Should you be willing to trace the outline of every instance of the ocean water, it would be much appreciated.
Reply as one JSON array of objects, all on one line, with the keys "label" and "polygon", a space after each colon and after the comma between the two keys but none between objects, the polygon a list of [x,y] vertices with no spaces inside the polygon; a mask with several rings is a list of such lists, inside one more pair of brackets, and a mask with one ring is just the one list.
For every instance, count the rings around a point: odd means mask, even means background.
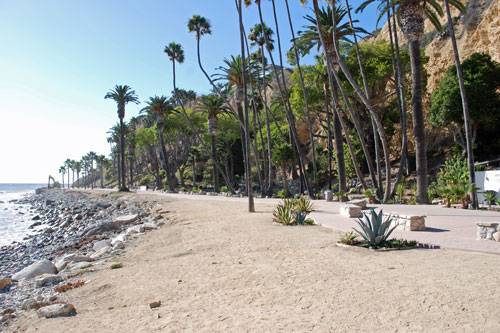
[{"label": "ocean water", "polygon": [[46,186],[46,184],[10,184],[0,183],[0,246],[10,245],[14,241],[22,241],[25,236],[31,233],[31,230],[27,228],[35,222],[31,221],[32,215],[29,211],[30,205],[20,204],[9,201],[20,199],[23,197],[34,193],[35,189]]}]

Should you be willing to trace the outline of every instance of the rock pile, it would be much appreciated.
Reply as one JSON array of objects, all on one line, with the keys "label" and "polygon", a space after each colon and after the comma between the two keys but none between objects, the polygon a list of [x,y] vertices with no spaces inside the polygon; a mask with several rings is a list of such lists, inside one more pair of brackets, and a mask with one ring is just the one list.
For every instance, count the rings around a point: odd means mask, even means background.
[{"label": "rock pile", "polygon": [[15,309],[20,308],[25,310],[38,309],[38,315],[49,318],[61,315],[73,315],[77,312],[71,304],[53,304],[58,297],[52,288],[58,284],[90,269],[95,262],[110,256],[123,253],[129,236],[157,228],[163,224],[163,217],[152,213],[155,202],[129,202],[121,196],[108,195],[102,198],[94,198],[77,191],[54,190],[38,190],[35,195],[23,199],[18,203],[31,207],[32,227],[36,232],[25,239],[25,242],[14,242],[11,246],[0,248],[0,314],[3,322],[15,316]]},{"label": "rock pile", "polygon": [[477,227],[477,239],[480,240],[493,240],[499,242],[500,242],[500,223],[490,222],[478,222],[476,223]]}]

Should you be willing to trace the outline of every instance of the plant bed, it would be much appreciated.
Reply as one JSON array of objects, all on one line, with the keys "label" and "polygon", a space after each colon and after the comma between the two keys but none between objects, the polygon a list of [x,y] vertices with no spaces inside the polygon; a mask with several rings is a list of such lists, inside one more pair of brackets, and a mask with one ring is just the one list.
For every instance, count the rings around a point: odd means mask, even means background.
[{"label": "plant bed", "polygon": [[378,246],[370,246],[367,242],[361,241],[357,243],[345,244],[347,243],[337,242],[336,245],[340,247],[350,248],[355,247],[365,248],[374,251],[387,251],[406,250],[420,248],[425,248],[416,241],[412,240],[413,241],[408,241],[404,239],[391,239],[386,241],[382,244]]}]

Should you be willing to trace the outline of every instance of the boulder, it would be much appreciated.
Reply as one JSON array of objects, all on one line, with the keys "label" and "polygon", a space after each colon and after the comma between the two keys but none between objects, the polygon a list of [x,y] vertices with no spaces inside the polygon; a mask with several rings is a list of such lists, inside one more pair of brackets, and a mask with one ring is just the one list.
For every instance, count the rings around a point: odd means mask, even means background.
[{"label": "boulder", "polygon": [[126,233],[128,235],[136,233],[140,233],[144,232],[144,226],[142,225],[138,225],[134,226],[127,228]]},{"label": "boulder", "polygon": [[41,287],[47,285],[51,285],[56,284],[62,281],[64,279],[60,276],[55,274],[43,274],[35,280],[35,283],[37,287]]},{"label": "boulder", "polygon": [[105,255],[111,252],[111,246],[105,246],[91,255],[89,256],[94,259],[100,258]]},{"label": "boulder", "polygon": [[66,270],[76,271],[77,270],[81,270],[92,266],[93,265],[89,262],[71,262],[66,268]]},{"label": "boulder", "polygon": [[56,260],[55,265],[58,271],[60,271],[64,269],[67,265],[71,263],[82,262],[88,262],[93,261],[93,259],[87,256],[83,256],[78,254],[68,254]]},{"label": "boulder", "polygon": [[158,228],[156,224],[151,222],[148,222],[143,224],[143,228],[146,232],[147,231],[151,230],[156,229]]},{"label": "boulder", "polygon": [[9,278],[0,278],[0,291],[4,289],[5,287],[9,286],[12,282],[13,281]]},{"label": "boulder", "polygon": [[55,304],[46,306],[41,308],[37,311],[38,316],[40,317],[53,318],[63,316],[71,316],[76,315],[76,311],[75,307],[71,304],[66,304],[58,303],[60,304]]},{"label": "boulder", "polygon": [[126,233],[122,233],[120,234],[111,240],[111,246],[113,246],[118,242],[125,242],[127,240],[127,236]]},{"label": "boulder", "polygon": [[114,244],[113,249],[114,250],[121,249],[125,248],[125,246],[124,242],[120,241],[118,241]]},{"label": "boulder", "polygon": [[98,251],[105,247],[109,247],[111,246],[111,242],[108,240],[103,240],[95,242],[93,246],[93,250],[97,252]]},{"label": "boulder", "polygon": [[113,224],[117,226],[126,225],[134,222],[137,221],[138,217],[138,215],[136,214],[131,214],[133,215],[128,215],[117,217],[113,222]]},{"label": "boulder", "polygon": [[37,300],[33,299],[34,298],[30,298],[25,300],[24,300],[21,305],[21,309],[26,310],[26,311],[29,310],[33,309],[38,306],[38,304]]},{"label": "boulder", "polygon": [[492,236],[495,241],[500,242],[500,232],[498,231],[494,233],[493,232]]},{"label": "boulder", "polygon": [[84,230],[82,232],[80,235],[80,238],[84,238],[103,233],[114,229],[118,229],[119,227],[118,225],[113,222],[103,222],[99,224],[93,225],[88,227]]},{"label": "boulder", "polygon": [[12,280],[19,281],[25,279],[31,279],[40,275],[45,274],[57,274],[57,269],[53,263],[45,259],[43,259],[34,263],[17,273],[12,276]]}]

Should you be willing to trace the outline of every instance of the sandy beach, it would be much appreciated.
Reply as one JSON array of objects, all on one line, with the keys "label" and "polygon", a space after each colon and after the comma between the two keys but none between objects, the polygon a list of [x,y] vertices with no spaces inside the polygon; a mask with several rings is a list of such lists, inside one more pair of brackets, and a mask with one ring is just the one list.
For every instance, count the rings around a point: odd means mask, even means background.
[{"label": "sandy beach", "polygon": [[[5,329],[9,332],[211,332],[261,332],[280,331],[293,332],[368,331],[417,331],[422,332],[465,331],[500,332],[500,310],[498,296],[500,256],[453,250],[415,250],[374,252],[359,248],[342,248],[335,245],[340,232],[320,226],[298,227],[283,227],[272,222],[273,204],[257,204],[257,213],[247,213],[246,202],[192,200],[145,194],[125,194],[124,201],[158,200],[155,210],[165,216],[165,226],[129,240],[124,254],[95,263],[93,271],[77,277],[86,281],[85,285],[59,295],[59,301],[66,301],[76,306],[77,316],[50,319],[38,318],[35,311],[24,312]],[[123,263],[122,269],[109,269],[113,263]],[[161,300],[161,307],[151,309],[149,304]],[[100,191],[91,195],[100,196]]]}]

